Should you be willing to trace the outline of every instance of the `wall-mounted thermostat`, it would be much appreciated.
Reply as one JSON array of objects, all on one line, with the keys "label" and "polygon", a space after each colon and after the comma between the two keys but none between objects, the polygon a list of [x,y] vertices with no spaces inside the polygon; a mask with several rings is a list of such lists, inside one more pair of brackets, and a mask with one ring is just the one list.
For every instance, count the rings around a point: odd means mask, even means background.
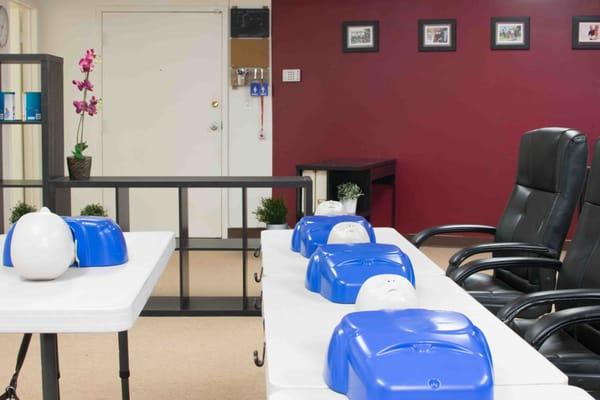
[{"label": "wall-mounted thermostat", "polygon": [[283,69],[283,74],[282,81],[285,82],[300,82],[301,80],[301,70],[299,69]]}]

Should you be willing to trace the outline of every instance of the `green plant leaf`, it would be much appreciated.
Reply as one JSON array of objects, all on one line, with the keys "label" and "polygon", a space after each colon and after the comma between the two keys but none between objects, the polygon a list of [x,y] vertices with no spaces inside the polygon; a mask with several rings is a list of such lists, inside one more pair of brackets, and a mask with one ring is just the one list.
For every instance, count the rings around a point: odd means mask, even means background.
[{"label": "green plant leaf", "polygon": [[287,216],[288,210],[283,199],[277,198],[262,198],[261,203],[254,213],[259,221],[268,224],[272,225],[279,224],[285,224],[287,220]]},{"label": "green plant leaf", "polygon": [[15,223],[25,214],[37,211],[34,207],[24,202],[20,201],[12,208],[11,209],[11,215],[9,219],[10,223],[14,224]]},{"label": "green plant leaf", "polygon": [[108,216],[106,209],[100,204],[99,203],[95,203],[93,204],[89,204],[84,207],[81,211],[80,214],[82,216],[95,216],[104,217]]},{"label": "green plant leaf", "polygon": [[349,182],[338,185],[337,190],[338,188],[338,200],[350,200],[358,198],[364,194],[361,189],[358,185],[352,182]]}]

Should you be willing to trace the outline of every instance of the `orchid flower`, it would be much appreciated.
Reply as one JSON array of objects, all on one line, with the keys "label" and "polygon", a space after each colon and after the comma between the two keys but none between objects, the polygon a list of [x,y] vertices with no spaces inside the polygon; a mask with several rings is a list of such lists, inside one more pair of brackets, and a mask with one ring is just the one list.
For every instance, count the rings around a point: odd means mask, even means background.
[{"label": "orchid flower", "polygon": [[88,110],[89,107],[87,102],[85,101],[73,101],[73,104],[76,110],[75,110],[77,114],[80,114]]},{"label": "orchid flower", "polygon": [[86,110],[90,116],[93,116],[97,114],[97,108],[99,101],[99,99],[94,96],[92,96]]},{"label": "orchid flower", "polygon": [[71,82],[81,91],[85,90],[84,89],[89,91],[93,91],[94,85],[87,79],[82,80],[84,81],[74,80]]},{"label": "orchid flower", "polygon": [[93,91],[94,85],[90,82],[89,77],[90,73],[94,70],[95,64],[97,60],[97,55],[94,49],[88,49],[79,61],[79,67],[84,76],[84,80],[73,80],[72,82],[83,95],[83,99],[73,101],[76,114],[80,116],[77,129],[76,142],[72,153],[75,158],[80,159],[84,158],[83,152],[87,149],[88,145],[84,139],[84,122],[86,114],[92,117],[98,113],[98,107],[101,100],[94,95],[88,100],[88,92]]},{"label": "orchid flower", "polygon": [[81,71],[81,72],[88,73],[92,71],[93,71],[95,65],[94,62],[96,58],[96,54],[94,49],[90,49],[86,51],[86,53],[82,59],[80,59],[79,64]]}]

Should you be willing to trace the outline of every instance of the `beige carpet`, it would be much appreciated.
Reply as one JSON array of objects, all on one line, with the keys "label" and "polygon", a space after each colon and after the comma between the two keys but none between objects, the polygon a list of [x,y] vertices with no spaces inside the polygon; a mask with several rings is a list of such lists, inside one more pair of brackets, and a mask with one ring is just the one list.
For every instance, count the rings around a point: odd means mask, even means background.
[{"label": "beige carpet", "polygon": [[[223,400],[265,399],[265,385],[264,370],[253,366],[252,351],[262,347],[262,327],[260,318],[140,318],[130,333],[131,387],[132,399]],[[117,334],[66,334],[59,337],[62,400],[77,400],[120,399],[120,382],[118,378]],[[191,258],[193,295],[236,295],[241,289],[241,253],[194,253]],[[41,399],[41,387],[39,339],[35,335],[19,384],[19,392],[22,400]],[[0,388],[8,383],[11,376],[20,339],[19,335],[0,335]],[[154,293],[160,295],[175,295],[178,286],[177,256],[174,257]],[[425,252],[441,266],[455,249],[441,248],[426,248]],[[258,294],[261,288],[250,278],[251,294]],[[260,261],[250,256],[252,272],[259,269]]]}]

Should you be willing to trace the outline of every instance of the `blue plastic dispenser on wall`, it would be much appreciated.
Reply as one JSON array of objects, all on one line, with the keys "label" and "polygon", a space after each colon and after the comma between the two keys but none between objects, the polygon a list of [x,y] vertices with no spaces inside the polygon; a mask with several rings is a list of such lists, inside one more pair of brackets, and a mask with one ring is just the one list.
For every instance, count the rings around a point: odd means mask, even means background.
[{"label": "blue plastic dispenser on wall", "polygon": [[[78,267],[101,267],[121,265],[128,261],[128,255],[127,248],[123,233],[118,225],[109,218],[103,217],[63,217],[71,229],[76,245],[76,258]],[[10,253],[10,249],[12,234],[16,224],[13,224],[9,230],[5,239],[3,254],[3,265],[11,267],[13,265]]]},{"label": "blue plastic dispenser on wall", "polygon": [[490,350],[483,334],[465,315],[454,312],[412,309],[399,311],[370,311],[347,314],[335,329],[328,350],[325,380],[331,389],[345,395],[352,400],[493,400],[493,367]]},{"label": "blue plastic dispenser on wall", "polygon": [[318,246],[327,244],[330,232],[336,224],[347,222],[352,222],[360,224],[367,232],[372,243],[376,243],[375,233],[370,223],[363,217],[351,215],[345,215],[341,216],[311,216],[303,217],[296,225],[293,232],[292,239],[291,249],[296,252],[300,252],[304,257],[309,258],[316,250]]},{"label": "blue plastic dispenser on wall", "polygon": [[409,257],[405,254],[395,245],[370,243],[363,244],[333,244],[320,246],[311,257],[308,265],[305,285],[308,290],[319,293],[328,300],[338,303],[351,304],[355,303],[359,290],[364,282],[375,275],[389,274],[400,275],[407,279],[414,287],[415,279],[413,267]]}]

